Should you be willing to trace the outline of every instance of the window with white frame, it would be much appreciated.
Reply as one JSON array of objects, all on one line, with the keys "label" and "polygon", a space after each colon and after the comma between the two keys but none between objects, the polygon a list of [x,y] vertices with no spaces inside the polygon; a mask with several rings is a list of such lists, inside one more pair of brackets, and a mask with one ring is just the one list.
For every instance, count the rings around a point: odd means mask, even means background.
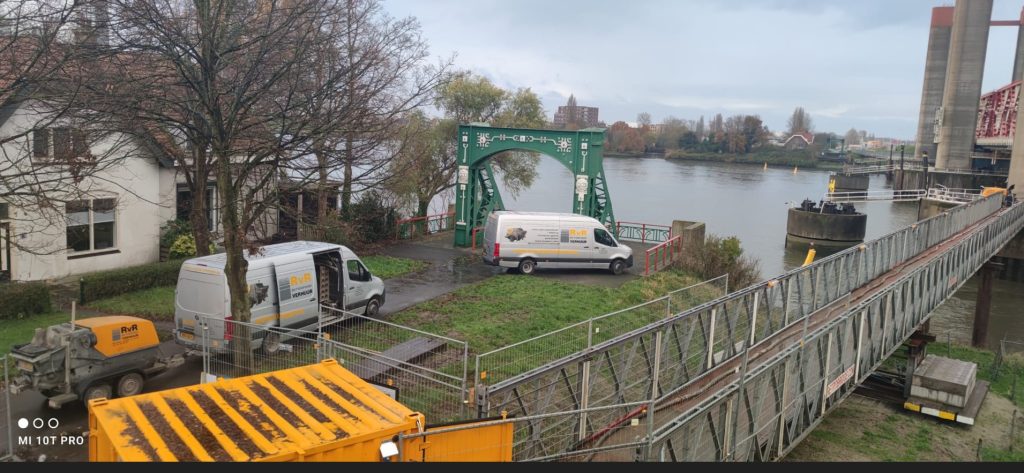
[{"label": "window with white frame", "polygon": [[101,198],[66,202],[67,238],[67,249],[71,252],[84,252],[114,248],[116,244],[115,229],[116,198]]}]

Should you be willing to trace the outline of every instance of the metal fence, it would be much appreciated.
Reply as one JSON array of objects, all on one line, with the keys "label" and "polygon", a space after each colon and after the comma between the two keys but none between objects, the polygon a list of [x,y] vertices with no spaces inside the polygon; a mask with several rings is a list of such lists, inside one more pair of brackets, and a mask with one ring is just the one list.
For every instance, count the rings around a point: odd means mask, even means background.
[{"label": "metal fence", "polygon": [[446,213],[399,220],[396,223],[396,230],[395,239],[398,240],[415,238],[416,237],[454,229],[454,213]]},{"label": "metal fence", "polygon": [[11,403],[9,362],[6,354],[0,357],[0,364],[3,372],[2,385],[0,385],[0,418],[0,461],[8,460],[12,458],[14,453],[14,444],[13,421],[11,407]]},{"label": "metal fence", "polygon": [[623,240],[635,241],[643,243],[659,243],[668,241],[672,237],[671,226],[631,222],[619,221],[616,224],[616,239]]},{"label": "metal fence", "polygon": [[[633,403],[530,416],[499,418],[464,424],[431,428],[419,433],[400,433],[396,444],[400,446],[399,461],[422,461],[425,454],[432,461],[461,461],[474,455],[487,454],[491,457],[497,456],[498,451],[511,451],[513,461],[638,461],[646,458],[646,439],[650,437],[650,426],[645,423],[634,423],[621,426],[621,432],[630,434],[622,443],[592,447],[584,446],[580,441],[572,423],[582,414],[600,415],[604,410],[643,409],[647,403]],[[497,443],[483,443],[467,441],[431,445],[429,451],[425,453],[419,447],[433,436],[464,432],[471,435],[478,429],[512,424],[513,437]],[[524,448],[524,442],[531,438],[543,440],[529,443],[528,448]]]},{"label": "metal fence", "polygon": [[664,242],[647,249],[644,256],[645,261],[643,275],[647,276],[666,268],[672,264],[676,259],[682,257],[683,253],[683,241],[682,236],[675,236]]},{"label": "metal fence", "polygon": [[[889,282],[884,291],[838,318],[821,318],[850,303],[853,291],[989,216],[1002,206],[998,196],[954,208],[942,214],[787,273],[605,341],[535,369],[478,388],[479,414],[484,417],[504,412],[517,416],[536,416],[548,412],[583,411],[565,424],[575,426],[579,441],[587,445],[624,444],[617,431],[624,422],[643,418],[645,409],[607,409],[599,415],[585,413],[594,407],[651,402],[649,422],[656,426],[650,447],[654,459],[736,459],[777,458],[802,438],[834,402],[852,389],[845,381],[862,378],[894,349],[938,303],[947,297],[1024,225],[1024,206],[1018,205],[1000,218],[988,222],[966,242],[952,246],[920,268]],[[516,449],[529,449],[544,438],[536,435],[517,440]]]},{"label": "metal fence", "polygon": [[489,384],[498,383],[513,376],[542,366],[548,363],[590,348],[595,345],[645,326],[686,309],[723,296],[728,292],[728,274],[707,281],[673,291],[658,299],[582,321],[542,335],[478,355],[475,364],[475,382]]},{"label": "metal fence", "polygon": [[[219,378],[232,378],[313,364],[321,360],[319,339],[320,335],[317,331],[295,330],[222,319],[199,317],[196,329],[202,350],[204,381]],[[213,335],[222,333],[228,334],[227,338]],[[243,342],[247,337],[251,343]]]},{"label": "metal fence", "polygon": [[[359,377],[398,393],[399,399],[409,407],[423,413],[433,423],[464,418],[469,397],[466,387],[468,346],[465,342],[344,311],[322,307],[321,320],[332,320],[331,324],[321,324],[313,330],[298,330],[265,326],[228,320],[200,318],[197,328],[203,359],[204,380],[231,378],[307,365],[329,358],[336,359]],[[225,342],[222,333],[230,333],[230,342]],[[252,343],[241,343],[247,337]]]},{"label": "metal fence", "polygon": [[322,306],[321,312],[343,318],[341,322],[324,327],[324,356],[336,359],[362,378],[398,389],[400,398],[405,405],[424,414],[431,423],[444,422],[459,419],[469,414],[465,409],[469,399],[466,381],[468,374],[468,344],[463,341],[386,321]]}]

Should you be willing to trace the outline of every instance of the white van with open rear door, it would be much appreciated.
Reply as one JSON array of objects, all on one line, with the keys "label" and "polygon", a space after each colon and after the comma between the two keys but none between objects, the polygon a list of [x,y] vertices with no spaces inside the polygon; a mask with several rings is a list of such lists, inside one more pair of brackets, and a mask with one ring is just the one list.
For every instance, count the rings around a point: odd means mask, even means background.
[{"label": "white van with open rear door", "polygon": [[597,268],[608,269],[614,274],[619,274],[633,265],[632,249],[618,242],[611,233],[596,218],[575,214],[508,211],[494,211],[488,217],[484,232],[484,261],[492,265],[516,269],[525,274],[532,274],[536,268]]},{"label": "white van with open rear door", "polygon": [[[385,300],[385,288],[382,280],[372,274],[354,253],[345,246],[319,242],[297,241],[264,246],[260,254],[246,254],[248,292],[252,323],[259,326],[299,330],[314,330],[321,324],[339,322],[343,317],[334,312],[329,316],[321,315],[320,305],[348,311],[360,310],[367,316],[376,316]],[[216,353],[228,352],[233,335],[233,324],[223,322],[231,319],[229,291],[224,271],[226,258],[223,253],[186,260],[181,267],[175,294],[175,320],[174,337],[177,343],[191,349],[202,349],[201,321],[207,323],[206,338],[209,342],[209,350]],[[253,347],[268,353],[276,353],[281,342],[292,337],[286,330],[265,331],[255,330]]]}]

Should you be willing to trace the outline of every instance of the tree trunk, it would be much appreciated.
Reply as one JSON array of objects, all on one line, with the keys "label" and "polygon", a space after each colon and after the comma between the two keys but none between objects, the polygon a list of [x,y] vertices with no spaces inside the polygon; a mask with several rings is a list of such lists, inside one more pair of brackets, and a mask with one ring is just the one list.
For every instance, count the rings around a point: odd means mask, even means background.
[{"label": "tree trunk", "polygon": [[324,226],[328,224],[328,195],[329,197],[327,158],[321,146],[319,151],[316,154],[318,165],[317,200],[317,208],[318,212],[317,219],[317,225]]},{"label": "tree trunk", "polygon": [[352,196],[352,181],[354,153],[353,150],[354,143],[352,137],[346,137],[346,143],[343,160],[344,169],[341,196],[342,212],[347,217],[351,217],[349,210]]},{"label": "tree trunk", "polygon": [[246,277],[248,264],[243,252],[246,247],[246,231],[242,224],[235,187],[233,185],[229,159],[226,152],[218,158],[217,180],[222,212],[222,225],[224,233],[224,244],[226,256],[225,275],[228,282],[231,317],[235,322],[232,352],[235,365],[245,372],[253,372],[252,334],[248,324],[251,318],[246,287]]},{"label": "tree trunk", "polygon": [[196,256],[205,256],[210,254],[209,248],[211,241],[211,231],[206,216],[207,210],[211,204],[207,199],[207,189],[210,172],[207,161],[208,156],[204,153],[193,154],[194,170],[189,182],[192,196],[192,208],[189,216],[196,248]]},{"label": "tree trunk", "polygon": [[[417,216],[426,217],[429,210],[429,206],[430,200],[426,199],[418,198],[418,207]],[[417,227],[419,227],[419,233],[424,235],[428,233],[429,228],[427,220],[422,220],[417,223]]]},{"label": "tree trunk", "polygon": [[430,198],[418,197],[418,205],[417,216],[426,216],[429,210]]}]

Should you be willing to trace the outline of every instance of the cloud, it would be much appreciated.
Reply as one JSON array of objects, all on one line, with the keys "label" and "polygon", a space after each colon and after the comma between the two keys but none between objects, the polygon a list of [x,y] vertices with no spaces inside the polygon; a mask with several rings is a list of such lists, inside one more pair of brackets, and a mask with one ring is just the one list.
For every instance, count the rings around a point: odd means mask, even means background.
[{"label": "cloud", "polygon": [[[759,113],[771,129],[781,129],[796,105],[809,110],[819,130],[841,132],[852,127],[908,139],[915,134],[932,7],[948,3],[944,0],[891,1],[881,0],[731,0],[727,2],[659,0],[626,3],[609,0],[518,0],[514,3],[496,0],[392,0],[384,5],[394,16],[417,16],[434,54],[442,57],[458,51],[457,66],[487,76],[505,88],[529,87],[542,98],[549,115],[573,93],[581,104],[600,107],[603,121],[633,121],[639,112],[650,112],[656,122],[669,115],[693,119],[703,114]],[[1009,82],[1017,30],[1005,27],[992,30],[984,88],[990,91]],[[1021,5],[997,2],[994,19],[1019,18]]]}]

